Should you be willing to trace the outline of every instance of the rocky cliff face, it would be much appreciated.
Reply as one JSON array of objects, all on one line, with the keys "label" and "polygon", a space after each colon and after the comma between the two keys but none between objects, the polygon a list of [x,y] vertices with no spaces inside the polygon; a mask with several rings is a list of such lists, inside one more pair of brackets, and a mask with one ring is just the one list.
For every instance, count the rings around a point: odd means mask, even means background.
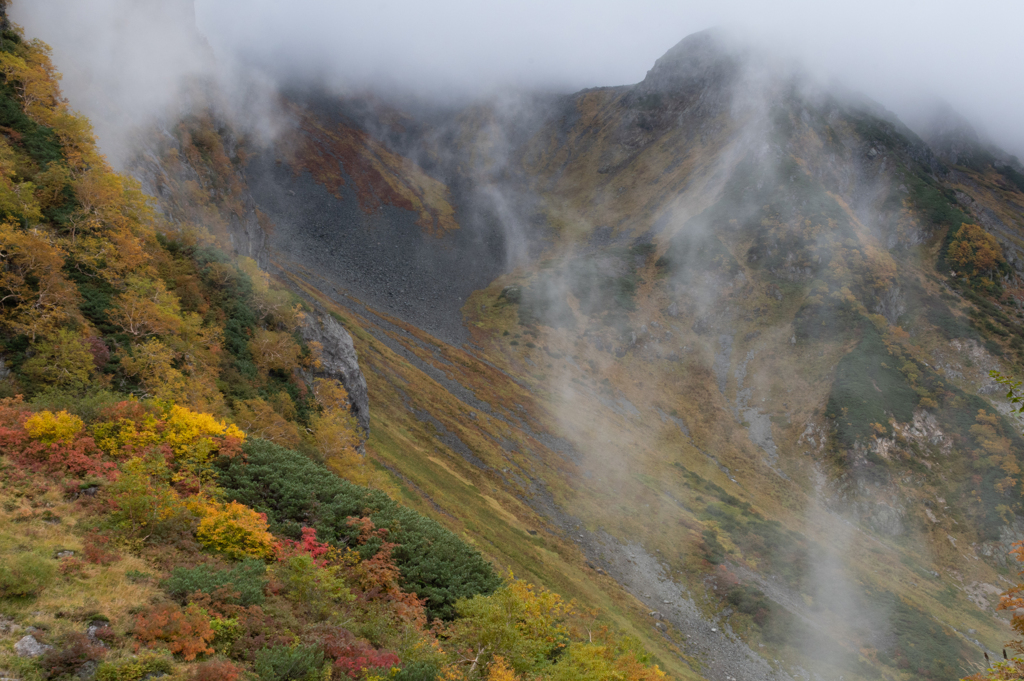
[{"label": "rocky cliff face", "polygon": [[367,383],[360,369],[352,337],[334,317],[322,310],[318,310],[314,313],[305,317],[300,330],[305,340],[310,343],[315,342],[319,344],[321,365],[318,369],[308,372],[307,381],[311,382],[313,378],[328,378],[340,380],[348,393],[350,402],[349,407],[363,432],[363,439],[369,434],[370,416]]},{"label": "rocky cliff face", "polygon": [[201,85],[196,106],[199,111],[172,124],[152,128],[144,144],[128,161],[128,171],[142,182],[142,189],[157,199],[157,204],[169,222],[183,232],[196,229],[209,233],[236,255],[253,258],[264,271],[268,267],[267,232],[271,224],[260,212],[248,184],[244,166],[244,144],[225,118],[202,95]]}]

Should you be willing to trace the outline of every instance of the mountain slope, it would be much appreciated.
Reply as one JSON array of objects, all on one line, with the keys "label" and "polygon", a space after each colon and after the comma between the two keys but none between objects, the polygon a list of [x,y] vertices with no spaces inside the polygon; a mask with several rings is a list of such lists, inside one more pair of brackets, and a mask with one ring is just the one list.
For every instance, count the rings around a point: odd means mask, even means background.
[{"label": "mountain slope", "polygon": [[[469,343],[461,352],[408,336],[415,329],[380,331],[425,363],[451,406],[407,404],[402,393],[375,381],[392,420],[437,424],[416,437],[425,457],[437,446],[461,479],[485,475],[499,505],[518,519],[527,507],[580,544],[584,555],[667,619],[646,619],[649,637],[666,621],[697,638],[685,597],[667,581],[670,574],[708,614],[717,613],[758,650],[763,644],[791,675],[800,669],[858,677],[954,678],[981,656],[972,640],[995,650],[1008,631],[992,610],[1009,542],[1018,535],[1020,439],[986,373],[991,367],[1012,372],[1020,361],[1017,255],[1022,200],[1013,161],[996,155],[972,168],[932,148],[876,104],[828,91],[711,33],[688,38],[666,55],[637,87],[594,89],[560,99],[470,107],[440,123],[429,111],[402,126],[373,125],[374,106],[335,105],[349,126],[378,131],[377,140],[447,185],[459,229],[438,238],[471,268],[448,267],[445,286],[409,286],[428,300],[383,308],[437,333],[466,289],[480,286],[473,249],[461,250],[452,233],[496,234],[520,256],[489,271],[503,274],[464,300]],[[338,288],[375,303],[412,252],[399,245],[399,259],[365,258],[366,276],[336,270],[330,262],[281,248],[277,266],[325,295]],[[559,438],[553,447],[528,446],[543,468],[513,477],[523,445],[479,434],[480,399],[496,412],[517,403],[538,422],[529,428]],[[383,456],[441,508],[459,517],[468,507],[435,462],[393,453]],[[689,650],[713,679],[730,675],[729,664],[698,639]],[[466,353],[493,400],[463,392],[471,375],[446,352]],[[357,252],[381,233],[350,220],[341,243]],[[497,227],[471,210],[484,194],[507,208]],[[334,237],[294,224],[288,237],[315,245]],[[488,550],[513,560],[526,551],[518,540],[504,539]],[[479,538],[514,521],[500,516],[466,531]],[[417,211],[407,211],[402,236],[408,240]],[[320,193],[324,215],[337,205]],[[341,294],[351,311],[362,307]]]}]

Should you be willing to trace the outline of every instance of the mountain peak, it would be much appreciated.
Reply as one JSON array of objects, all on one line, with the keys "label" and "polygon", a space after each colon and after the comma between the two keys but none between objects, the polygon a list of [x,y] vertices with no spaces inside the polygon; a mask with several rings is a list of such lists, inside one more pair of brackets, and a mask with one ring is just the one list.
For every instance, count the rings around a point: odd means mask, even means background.
[{"label": "mountain peak", "polygon": [[738,72],[743,55],[723,29],[714,28],[689,35],[674,46],[658,59],[638,87],[642,94],[685,95],[705,88],[710,85],[718,85],[731,82]]}]

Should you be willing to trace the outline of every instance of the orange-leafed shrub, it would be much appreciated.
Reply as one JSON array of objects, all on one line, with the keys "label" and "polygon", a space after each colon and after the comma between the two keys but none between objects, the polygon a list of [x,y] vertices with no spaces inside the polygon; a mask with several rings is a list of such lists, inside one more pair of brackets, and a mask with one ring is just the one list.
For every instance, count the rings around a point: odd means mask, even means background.
[{"label": "orange-leafed shrub", "polygon": [[350,577],[358,587],[360,600],[370,599],[385,602],[398,619],[421,626],[425,626],[427,618],[425,607],[426,599],[419,599],[416,594],[404,591],[401,587],[401,571],[394,561],[393,554],[398,545],[385,539],[389,531],[385,528],[376,528],[372,520],[368,518],[349,517],[347,521],[349,525],[358,531],[358,544],[362,545],[374,539],[381,540],[380,547],[375,555],[367,560],[361,561],[351,568]]},{"label": "orange-leafed shrub", "polygon": [[1005,260],[1000,246],[997,240],[979,225],[964,223],[954,236],[949,246],[947,257],[951,264],[969,276],[980,275],[991,276]]},{"label": "orange-leafed shrub", "polygon": [[93,532],[86,536],[83,546],[83,552],[87,561],[90,563],[98,565],[108,565],[120,560],[120,556],[111,546],[112,540],[110,536]]},{"label": "orange-leafed shrub", "polygon": [[242,669],[228,660],[216,659],[202,662],[193,669],[190,677],[190,681],[238,681],[242,676]]},{"label": "orange-leafed shrub", "polygon": [[145,612],[137,616],[133,633],[137,640],[148,647],[164,647],[174,653],[180,653],[185,660],[191,661],[201,654],[211,654],[215,651],[209,645],[215,635],[207,613],[193,603],[183,609],[175,603],[169,602],[155,605]]},{"label": "orange-leafed shrub", "polygon": [[276,541],[268,530],[267,516],[236,502],[230,502],[226,504],[216,504],[208,506],[206,516],[200,521],[196,536],[198,540],[203,546],[236,560],[241,560],[246,558],[269,559],[273,558],[277,550]]}]

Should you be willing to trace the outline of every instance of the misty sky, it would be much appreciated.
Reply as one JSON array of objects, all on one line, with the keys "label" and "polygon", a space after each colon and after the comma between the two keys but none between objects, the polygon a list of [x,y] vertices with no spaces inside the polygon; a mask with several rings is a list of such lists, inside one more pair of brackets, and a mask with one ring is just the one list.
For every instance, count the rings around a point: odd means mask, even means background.
[{"label": "misty sky", "polygon": [[[714,26],[731,27],[797,57],[824,78],[833,78],[878,100],[912,124],[920,102],[937,96],[947,101],[997,144],[1024,159],[1024,77],[1021,70],[1021,50],[1024,45],[1024,0],[980,0],[956,3],[943,0],[859,0],[845,3],[804,0],[629,0],[371,0],[195,0],[197,22],[224,66],[240,59],[269,67],[278,74],[314,76],[341,87],[390,87],[443,97],[488,94],[504,88],[541,88],[572,92],[584,87],[638,83],[659,56],[688,34]],[[11,14],[33,36],[51,42],[71,105],[92,116],[108,152],[127,126],[172,105],[181,76],[202,68],[203,52],[175,31],[170,16],[191,0],[13,0]]]},{"label": "misty sky", "polygon": [[699,2],[672,0],[516,0],[378,0],[374,2],[343,2],[333,0],[195,0],[200,26],[219,54],[246,53],[268,63],[307,72],[320,71],[325,78],[348,85],[387,83],[426,92],[479,92],[507,86],[537,86],[573,90],[584,87],[638,82],[658,57],[687,34],[717,25],[738,27],[802,56],[812,67],[878,99],[898,113],[911,115],[912,102],[931,93],[944,98],[1002,145],[1024,157],[1024,77],[1021,70],[1021,50],[1024,45],[1024,1],[861,0],[842,3],[805,0],[704,0]]}]

